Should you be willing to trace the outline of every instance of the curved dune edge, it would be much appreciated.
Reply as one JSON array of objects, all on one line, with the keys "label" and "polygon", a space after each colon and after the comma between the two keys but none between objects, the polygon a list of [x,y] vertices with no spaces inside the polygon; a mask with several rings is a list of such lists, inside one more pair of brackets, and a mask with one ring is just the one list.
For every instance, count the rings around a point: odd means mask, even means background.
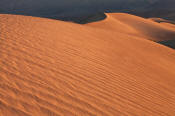
[{"label": "curved dune edge", "polygon": [[175,59],[175,52],[171,49],[148,40],[143,39],[123,33],[104,30],[76,24],[47,19],[24,16],[8,15],[0,15],[0,90],[0,115],[5,116],[55,116],[59,115],[72,116],[114,116],[118,115],[125,116],[140,115],[151,116],[172,116],[175,112]]},{"label": "curved dune edge", "polygon": [[156,22],[150,19],[146,19],[136,16],[124,13],[109,13],[108,12],[107,17],[105,20],[88,24],[86,25],[93,27],[102,28],[106,30],[122,31],[121,32],[121,33],[125,33],[139,37],[155,41],[173,40],[175,40],[175,29],[169,26],[166,26]]}]

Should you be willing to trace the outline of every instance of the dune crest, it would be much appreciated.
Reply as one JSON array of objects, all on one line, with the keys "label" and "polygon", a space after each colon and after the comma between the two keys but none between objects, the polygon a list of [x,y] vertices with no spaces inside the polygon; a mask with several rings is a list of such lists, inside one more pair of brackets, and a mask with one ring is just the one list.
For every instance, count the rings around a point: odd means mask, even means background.
[{"label": "dune crest", "polygon": [[[107,15],[107,17],[104,21],[97,23],[96,22],[91,24],[86,24],[88,25],[101,28],[102,25],[105,29],[114,30],[121,30],[121,32],[126,33],[132,34],[136,36],[144,38],[155,41],[173,40],[175,40],[175,31],[174,27],[173,29],[168,26],[163,26],[163,25],[151,20],[146,19],[136,16],[124,13],[110,13],[105,15]],[[111,29],[112,28],[114,29]]]},{"label": "dune crest", "polygon": [[[5,116],[57,116],[61,115],[70,116],[130,116],[134,115],[138,116],[142,115],[149,116],[173,116],[175,112],[175,59],[175,51],[169,48],[151,41],[117,31],[108,31],[90,26],[70,23],[48,19],[14,15],[0,15],[0,115]],[[124,26],[132,31],[136,32],[127,25],[122,23],[123,17],[119,18],[114,23],[121,24],[121,28]],[[131,22],[133,26],[136,22]]]}]

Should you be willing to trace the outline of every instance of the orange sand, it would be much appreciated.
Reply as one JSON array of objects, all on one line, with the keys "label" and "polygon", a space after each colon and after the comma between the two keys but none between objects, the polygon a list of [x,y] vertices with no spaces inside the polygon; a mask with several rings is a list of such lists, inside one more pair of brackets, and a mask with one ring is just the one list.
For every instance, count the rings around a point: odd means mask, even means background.
[{"label": "orange sand", "polygon": [[[0,15],[0,116],[58,116],[62,115],[67,116],[174,116],[175,112],[175,51],[172,49],[146,39],[152,38],[153,40],[172,39],[171,34],[175,32],[171,28],[163,26],[155,22],[130,15],[124,14],[118,14],[116,15],[109,15],[110,18],[103,21],[84,25],[70,23],[54,20],[26,16],[4,15]],[[163,33],[170,34],[167,38],[159,35]],[[145,24],[137,24],[139,19]]]},{"label": "orange sand", "polygon": [[105,20],[88,24],[87,25],[98,28],[102,28],[106,30],[118,31],[118,32],[130,34],[139,37],[151,40],[156,41],[170,40],[175,39],[175,30],[168,26],[164,26],[161,24],[149,19],[145,19],[140,17],[128,14],[122,13],[110,13],[105,15],[107,15],[107,17]]}]

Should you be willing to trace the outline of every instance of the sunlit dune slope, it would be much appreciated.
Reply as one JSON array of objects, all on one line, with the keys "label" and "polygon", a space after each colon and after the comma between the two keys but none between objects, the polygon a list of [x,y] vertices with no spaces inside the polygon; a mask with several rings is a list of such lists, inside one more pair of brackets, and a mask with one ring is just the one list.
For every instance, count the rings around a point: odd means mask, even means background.
[{"label": "sunlit dune slope", "polygon": [[175,25],[173,24],[168,23],[166,22],[162,22],[161,25],[163,25],[167,27],[171,28],[175,30]]},{"label": "sunlit dune slope", "polygon": [[[160,23],[161,25],[172,30],[175,30],[175,22],[163,19],[159,18],[150,18],[150,20]],[[168,40],[159,41],[158,43],[160,43],[167,46],[172,48],[175,49],[175,36],[172,36],[172,39]],[[168,34],[167,37],[169,37]]]},{"label": "sunlit dune slope", "polygon": [[95,23],[87,24],[88,25],[94,27],[98,27],[102,28],[102,27],[107,30],[113,28],[113,30],[119,30],[123,33],[133,34],[133,35],[137,36],[151,40],[158,41],[171,40],[175,40],[175,29],[173,29],[168,26],[164,26],[156,22],[149,19],[145,19],[140,17],[128,14],[122,13],[109,13],[111,14],[106,14],[107,16],[108,17],[104,20],[100,22],[100,20],[98,23],[94,22]]},{"label": "sunlit dune slope", "polygon": [[38,18],[24,16],[6,15],[0,15],[0,116],[57,116],[61,115],[70,116],[151,116],[173,116],[175,112],[175,51],[169,48],[150,41],[116,31],[110,31],[89,27],[85,25],[81,25],[53,20]]}]

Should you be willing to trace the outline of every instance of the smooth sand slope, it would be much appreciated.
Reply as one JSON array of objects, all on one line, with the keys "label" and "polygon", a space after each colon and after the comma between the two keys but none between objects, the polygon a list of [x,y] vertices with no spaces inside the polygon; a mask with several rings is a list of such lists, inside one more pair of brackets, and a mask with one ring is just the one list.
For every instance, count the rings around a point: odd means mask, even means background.
[{"label": "smooth sand slope", "polygon": [[[81,25],[53,20],[23,16],[7,15],[0,15],[0,116],[58,116],[62,115],[67,116],[174,116],[175,112],[175,51],[172,49],[167,47],[142,38],[118,31],[107,31],[107,30],[86,25]],[[136,31],[126,25],[129,33],[135,32]]]},{"label": "smooth sand slope", "polygon": [[87,24],[85,25],[90,26],[95,28],[102,29],[108,31],[115,31],[133,36],[140,37],[142,40],[143,38],[146,39],[151,40],[159,43],[172,48],[175,49],[175,25],[173,24],[174,22],[166,20],[159,18],[152,18],[146,19],[136,16],[128,14],[122,13],[109,13],[111,14],[106,14],[106,18],[104,20],[97,22]]},{"label": "smooth sand slope", "polygon": [[107,17],[105,20],[88,24],[87,25],[94,27],[103,28],[107,30],[121,31],[121,33],[126,33],[140,37],[151,40],[156,41],[173,40],[175,40],[175,29],[168,26],[163,25],[157,22],[155,22],[155,19],[146,19],[136,16],[124,13],[110,13],[105,15],[107,15]]}]

